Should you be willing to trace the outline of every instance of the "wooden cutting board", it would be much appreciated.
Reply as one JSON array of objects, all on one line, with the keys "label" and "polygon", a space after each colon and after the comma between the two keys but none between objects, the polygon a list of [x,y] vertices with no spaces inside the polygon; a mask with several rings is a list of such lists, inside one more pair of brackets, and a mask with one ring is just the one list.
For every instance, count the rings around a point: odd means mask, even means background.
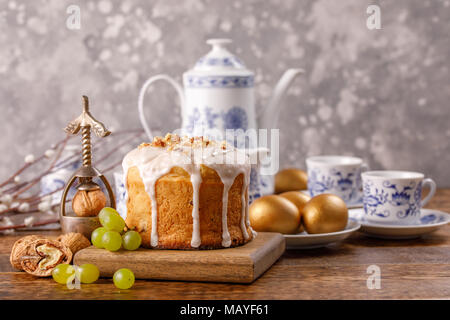
[{"label": "wooden cutting board", "polygon": [[134,272],[136,279],[152,279],[198,281],[217,282],[251,283],[269,268],[285,251],[285,241],[282,235],[278,233],[264,233],[260,232],[254,240],[241,247],[212,250],[198,250],[194,251],[141,249],[134,251],[121,250],[117,252],[111,252],[91,246],[76,253],[73,264],[80,265],[88,262],[98,266],[102,277],[112,277],[115,271],[121,268],[128,268]]}]

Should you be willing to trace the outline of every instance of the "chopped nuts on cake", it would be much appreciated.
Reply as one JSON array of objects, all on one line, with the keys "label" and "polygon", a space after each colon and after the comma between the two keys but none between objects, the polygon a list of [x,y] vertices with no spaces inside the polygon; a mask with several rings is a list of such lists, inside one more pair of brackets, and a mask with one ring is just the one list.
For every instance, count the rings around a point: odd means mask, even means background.
[{"label": "chopped nuts on cake", "polygon": [[[165,137],[159,136],[154,136],[152,143],[143,143],[138,146],[139,149],[147,147],[153,147],[168,148],[168,150],[176,150],[177,147],[183,147],[200,148],[212,146],[217,145],[217,142],[213,140],[210,140],[202,136],[191,137],[185,136],[181,137],[177,134],[167,133]],[[228,145],[225,140],[221,144],[221,149],[226,150]]]}]

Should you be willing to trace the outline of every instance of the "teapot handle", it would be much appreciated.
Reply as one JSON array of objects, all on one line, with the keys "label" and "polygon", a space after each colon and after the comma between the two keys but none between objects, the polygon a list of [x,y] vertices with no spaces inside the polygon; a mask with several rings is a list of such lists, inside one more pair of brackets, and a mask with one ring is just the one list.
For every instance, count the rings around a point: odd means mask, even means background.
[{"label": "teapot handle", "polygon": [[279,104],[291,84],[295,78],[299,75],[304,73],[304,69],[292,68],[285,71],[275,87],[271,98],[267,107],[263,109],[259,115],[259,128],[271,129],[276,127],[278,120],[279,112],[280,114]]},{"label": "teapot handle", "polygon": [[144,96],[147,89],[152,83],[161,80],[165,80],[174,87],[177,92],[180,99],[181,111],[182,116],[184,113],[185,98],[183,89],[179,83],[169,76],[164,74],[160,74],[152,77],[146,80],[141,89],[139,94],[138,103],[138,111],[140,120],[145,132],[149,139],[153,139],[153,135],[149,126],[146,121],[143,108],[144,100]]}]

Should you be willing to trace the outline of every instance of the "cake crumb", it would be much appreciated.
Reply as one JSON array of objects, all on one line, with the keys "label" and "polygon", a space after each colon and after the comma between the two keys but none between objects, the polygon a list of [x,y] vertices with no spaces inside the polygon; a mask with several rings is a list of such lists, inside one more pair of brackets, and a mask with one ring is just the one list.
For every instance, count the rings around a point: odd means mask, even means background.
[{"label": "cake crumb", "polygon": [[[147,147],[153,147],[168,148],[168,150],[175,150],[181,147],[202,148],[216,145],[219,143],[213,140],[210,140],[203,136],[197,136],[193,137],[185,136],[181,137],[177,134],[167,133],[164,137],[160,136],[154,136],[152,143],[143,143],[138,146],[139,149]],[[227,150],[227,145],[226,141],[222,141],[221,147],[223,150]]]}]

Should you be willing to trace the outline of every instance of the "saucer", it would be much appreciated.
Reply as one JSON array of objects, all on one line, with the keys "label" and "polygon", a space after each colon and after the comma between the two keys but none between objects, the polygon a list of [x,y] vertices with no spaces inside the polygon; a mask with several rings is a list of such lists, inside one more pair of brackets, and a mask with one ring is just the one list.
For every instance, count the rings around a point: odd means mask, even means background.
[{"label": "saucer", "polygon": [[429,209],[421,209],[422,216],[419,223],[412,225],[390,225],[370,222],[365,219],[364,209],[363,208],[349,210],[349,218],[362,224],[360,231],[369,236],[384,239],[407,239],[416,238],[434,231],[450,222],[450,214],[441,211]]},{"label": "saucer", "polygon": [[353,220],[349,220],[347,225],[345,229],[341,231],[329,233],[317,234],[309,234],[304,232],[297,234],[283,234],[286,241],[286,245],[287,249],[311,249],[316,248],[323,247],[334,242],[340,241],[346,238],[359,229],[361,225],[359,222]]},{"label": "saucer", "polygon": [[[363,203],[361,198],[360,201],[354,203],[348,204],[346,204],[348,209],[358,208],[362,208],[363,207]],[[310,194],[309,190],[301,190],[301,192],[309,196],[310,196]]]}]

